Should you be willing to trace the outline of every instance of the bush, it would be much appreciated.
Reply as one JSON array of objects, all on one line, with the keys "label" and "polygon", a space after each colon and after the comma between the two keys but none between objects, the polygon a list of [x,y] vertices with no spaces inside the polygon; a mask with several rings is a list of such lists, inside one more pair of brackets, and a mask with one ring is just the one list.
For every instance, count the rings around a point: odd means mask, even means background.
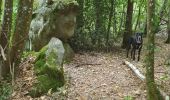
[{"label": "bush", "polygon": [[0,83],[0,100],[8,100],[10,97],[12,93],[12,89],[11,86],[12,88],[11,84],[4,82],[2,83]]}]

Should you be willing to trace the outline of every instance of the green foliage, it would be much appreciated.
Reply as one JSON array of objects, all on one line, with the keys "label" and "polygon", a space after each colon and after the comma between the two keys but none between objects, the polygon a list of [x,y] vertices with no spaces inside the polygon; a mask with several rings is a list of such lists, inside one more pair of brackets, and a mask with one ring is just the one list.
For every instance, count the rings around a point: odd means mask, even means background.
[{"label": "green foliage", "polygon": [[[77,21],[78,26],[76,30],[75,29],[75,34],[72,40],[71,41],[71,45],[73,45],[74,49],[99,50],[103,49],[109,45],[109,47],[114,46],[114,43],[119,41],[122,36],[121,31],[125,31],[124,30],[125,23],[127,2],[126,2],[123,0],[114,0],[113,8],[114,6],[112,19],[111,21],[110,32],[108,33],[107,32],[109,21],[109,16],[111,8],[111,1],[109,0],[101,0],[100,2],[96,0],[89,0],[87,1],[77,0],[79,4],[80,7],[79,7],[81,11],[77,17],[78,20]],[[135,1],[134,5],[133,16],[133,23],[132,21],[133,27],[133,31],[136,25],[139,12],[139,7],[140,9],[139,22],[138,21],[137,29],[135,30],[140,30],[138,31],[143,32],[145,27],[146,19],[146,0],[137,1],[133,0]],[[98,21],[98,23],[102,23],[97,25],[96,21]],[[109,34],[109,38],[105,38],[108,36],[106,35]],[[99,15],[97,15],[97,11],[99,11]],[[106,45],[106,41],[109,41],[108,45],[107,43]],[[79,25],[80,23],[80,27]]]},{"label": "green foliage", "polygon": [[37,97],[45,93],[47,93],[51,88],[52,92],[57,91],[58,88],[62,86],[63,86],[63,85],[62,81],[55,80],[57,79],[55,78],[50,78],[49,75],[45,74],[43,75],[39,75],[37,79],[38,79],[38,83],[35,84],[33,88],[30,92],[30,95],[33,97]]},{"label": "green foliage", "polygon": [[169,75],[167,74],[163,74],[165,75],[161,76],[161,80],[169,80]]},{"label": "green foliage", "polygon": [[0,83],[0,100],[8,100],[10,97],[12,93],[12,87],[11,89],[12,86],[10,84],[6,83],[2,83],[4,82]]},{"label": "green foliage", "polygon": [[[54,2],[56,7],[58,8],[56,9],[64,9],[64,8],[69,6],[70,5],[74,5],[78,6],[78,5],[77,1],[73,0],[53,0],[53,2]],[[42,4],[47,1],[35,0],[34,0],[33,9],[34,10],[36,10],[40,5],[41,7],[41,3]]]},{"label": "green foliage", "polygon": [[38,53],[34,51],[24,51],[22,55],[21,60],[28,58],[29,56],[33,56],[32,57],[34,56],[37,57],[38,55]]},{"label": "green foliage", "polygon": [[125,95],[124,100],[134,100],[132,96],[126,96]]},{"label": "green foliage", "polygon": [[35,66],[34,71],[35,69],[36,74],[43,74],[47,73],[48,69],[49,70],[48,66],[46,62],[47,58],[46,60],[46,54],[47,46],[46,46],[42,48],[39,53],[35,62]]},{"label": "green foliage", "polygon": [[156,52],[160,52],[161,50],[161,48],[160,47],[156,47],[156,45],[154,51]]},{"label": "green foliage", "polygon": [[57,59],[55,51],[53,49],[52,52],[48,55],[50,56],[46,57],[46,65],[50,67],[49,68],[56,71],[57,70],[59,69],[56,69],[56,65],[57,67],[56,62],[57,62],[56,57]]},{"label": "green foliage", "polygon": [[47,46],[43,47],[38,53],[38,57],[37,55],[36,61],[41,60],[39,59],[44,59],[45,57],[45,51],[47,50]]},{"label": "green foliage", "polygon": [[[126,18],[127,5],[127,1],[121,0],[114,0],[114,6],[110,29],[109,38],[106,38],[108,33],[106,31],[109,27],[108,28],[109,20],[109,15],[111,8],[111,4],[110,0],[103,0],[99,1],[95,0],[81,1],[83,0],[77,0],[79,4],[80,12],[78,16],[77,17],[77,22],[78,26],[75,32],[75,34],[71,42],[74,47],[74,49],[85,49],[89,50],[93,49],[98,50],[107,47],[107,45],[114,46],[115,41],[116,42],[122,38],[122,32],[120,31],[124,31],[125,22]],[[133,25],[132,30],[135,30],[135,32],[144,32],[146,25],[146,17],[147,0],[143,0],[139,1],[134,0],[133,18],[132,23]],[[156,15],[154,19],[156,25],[159,21],[160,16],[159,18],[161,8],[164,1],[159,0],[155,2],[157,3],[155,11]],[[96,28],[96,21],[98,21],[98,23],[102,23],[103,24],[99,24]],[[107,44],[106,43],[107,39],[110,42]],[[96,14],[99,9],[99,15]]]},{"label": "green foliage", "polygon": [[45,59],[41,59],[43,60],[38,60],[35,64],[36,68],[35,66],[35,71],[37,74],[41,74],[45,73],[46,69],[46,66],[44,66],[45,64]]}]

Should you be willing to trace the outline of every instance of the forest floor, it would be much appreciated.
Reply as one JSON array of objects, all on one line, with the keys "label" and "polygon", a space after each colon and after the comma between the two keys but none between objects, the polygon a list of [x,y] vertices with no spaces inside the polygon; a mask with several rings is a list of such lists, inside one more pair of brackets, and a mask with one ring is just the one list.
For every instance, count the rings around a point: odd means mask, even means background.
[{"label": "forest floor", "polygon": [[[76,54],[76,55],[72,63],[69,64],[64,66],[66,72],[70,77],[70,87],[67,89],[69,90],[68,95],[68,99],[71,100],[76,100],[74,99],[81,100],[122,100],[126,98],[133,98],[133,100],[146,100],[146,91],[145,82],[141,81],[133,72],[126,64],[125,66],[124,62],[125,60],[130,62],[136,66],[143,75],[145,75],[145,69],[143,61],[144,61],[144,54],[142,53],[141,61],[140,62],[134,61],[131,60],[126,58],[125,51],[120,48],[121,47],[116,47],[117,50],[114,51],[110,53],[100,53],[92,52],[86,53],[88,52],[82,53]],[[155,78],[157,83],[160,87],[164,91],[169,95],[170,95],[170,68],[169,69],[164,65],[165,61],[166,58],[170,50],[170,45],[164,44],[162,39],[156,39],[158,40],[156,43],[157,47],[155,55]],[[169,77],[165,80],[162,79],[169,75]]]},{"label": "forest floor", "polygon": [[[132,100],[129,98],[133,98],[135,100],[146,100],[146,91],[145,82],[141,81],[132,71],[128,66],[124,64],[125,59],[126,60],[130,62],[136,66],[140,71],[143,74],[145,74],[144,59],[144,47],[142,51],[141,59],[139,62],[130,60],[131,59],[127,59],[125,55],[125,51],[121,49],[122,48],[116,46],[114,51],[113,51],[109,53],[99,52],[101,53],[95,52],[86,52],[76,53],[74,59],[73,57],[73,61],[68,64],[64,64],[64,68],[67,78],[67,85],[65,86],[64,95],[63,97],[55,97],[59,99],[51,99],[51,96],[43,96],[39,98],[34,99],[37,100],[59,100],[62,98],[65,100],[125,100]],[[163,91],[169,95],[170,95],[170,69],[165,66],[165,59],[167,59],[170,49],[170,45],[162,43],[166,41],[161,38],[157,39],[156,38],[156,43],[157,47],[155,55],[155,78],[156,82]],[[34,78],[32,69],[31,65],[24,64],[25,68],[21,68],[24,72],[24,76],[19,77],[16,81],[16,86],[21,87],[16,90],[14,91],[12,100],[31,100],[33,99],[29,96],[25,96],[26,93],[27,95],[27,90],[31,85]],[[23,87],[20,86],[23,84]],[[22,82],[24,81],[25,83]]]}]

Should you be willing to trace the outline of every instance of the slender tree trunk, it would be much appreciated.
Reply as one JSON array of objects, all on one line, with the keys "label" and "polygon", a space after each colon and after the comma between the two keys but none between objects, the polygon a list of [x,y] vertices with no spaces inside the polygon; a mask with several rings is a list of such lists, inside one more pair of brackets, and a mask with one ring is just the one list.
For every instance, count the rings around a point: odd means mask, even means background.
[{"label": "slender tree trunk", "polygon": [[[95,29],[95,36],[97,41],[98,41],[100,33],[100,25],[101,27],[100,23],[101,25],[100,14],[100,7],[101,3],[100,5],[101,1],[95,0],[95,8],[96,16]],[[96,44],[96,41],[95,42]]]},{"label": "slender tree trunk", "polygon": [[[168,37],[166,41],[166,43],[170,43],[170,9],[168,9],[168,18],[167,29]],[[170,0],[168,3],[168,8],[170,5]]]},{"label": "slender tree trunk", "polygon": [[[10,34],[11,33],[12,21],[13,4],[12,0],[5,0],[4,15],[3,17],[2,28],[0,36],[0,44],[2,47],[4,51],[6,57],[7,53],[8,55],[9,45],[9,40],[8,42]],[[9,66],[7,66],[8,62],[7,60],[3,59],[4,58],[0,56],[0,67],[2,68],[0,68],[2,72],[0,72],[0,73],[2,76],[6,76],[8,74],[9,70]]]},{"label": "slender tree trunk", "polygon": [[7,49],[8,45],[7,47],[8,41],[8,37],[10,36],[12,21],[12,9],[13,5],[12,4],[12,0],[5,0],[4,14],[3,19],[2,28],[1,32],[0,41],[1,46],[5,49]]},{"label": "slender tree trunk", "polygon": [[103,6],[103,0],[94,0],[95,13],[96,17],[95,26],[95,35],[93,35],[97,38],[93,38],[96,40],[94,40],[94,44],[96,44],[96,41],[99,48],[101,41],[101,37],[103,33],[104,29],[104,27],[103,23],[104,25],[103,20],[103,9],[104,11]]},{"label": "slender tree trunk", "polygon": [[95,24],[95,32],[93,33],[93,37],[92,41],[95,46],[97,41],[99,37],[100,32],[99,34],[100,25],[101,21],[100,23],[100,6],[99,8],[100,4],[101,1],[95,0],[94,1],[95,13],[96,17]]},{"label": "slender tree trunk", "polygon": [[144,35],[142,36],[146,37],[147,35],[147,7],[145,7],[146,9],[146,15],[145,22],[144,31]]},{"label": "slender tree trunk", "polygon": [[[122,14],[120,19],[120,23],[118,32],[120,33],[122,30],[122,28],[124,28],[124,24],[123,22],[125,22],[125,6],[123,4],[123,9]],[[122,26],[123,26],[123,27],[122,27]]]},{"label": "slender tree trunk", "polygon": [[[84,30],[83,32],[84,20],[84,0],[77,0],[77,1],[79,5],[79,12],[77,16],[77,24],[75,34],[75,40],[79,41],[80,43],[80,40],[83,44],[84,43],[87,41],[85,35]],[[76,39],[79,38],[79,40]]]},{"label": "slender tree trunk", "polygon": [[130,36],[131,36],[132,32],[132,22],[133,8],[133,2],[135,1],[131,0],[128,0],[127,12],[126,19],[125,31],[123,37],[122,48],[126,48],[127,44],[127,41]]},{"label": "slender tree trunk", "polygon": [[147,3],[147,34],[148,32],[147,37],[147,49],[145,59],[146,73],[146,77],[147,93],[147,100],[163,100],[160,95],[160,93],[155,83],[154,76],[154,56],[155,40],[155,33],[154,35],[155,27],[155,22],[152,20],[155,20],[155,0],[148,0]]},{"label": "slender tree trunk", "polygon": [[[110,38],[112,38],[116,41],[119,34],[118,35],[117,24],[117,20],[116,13],[117,15],[116,10],[116,2],[117,4],[116,0],[114,0],[114,6],[113,13],[114,11],[113,16],[113,36]],[[123,15],[122,18],[124,21]],[[120,24],[123,24],[123,20],[122,23]],[[124,10],[123,9],[123,11],[124,11]]]},{"label": "slender tree trunk", "polygon": [[114,34],[118,33],[117,32],[117,24],[116,11],[116,1],[114,0],[113,4],[114,6],[113,12],[114,12],[113,18],[113,22]]},{"label": "slender tree trunk", "polygon": [[143,3],[143,0],[140,2],[139,10],[136,23],[135,28],[135,32],[137,29],[137,27],[139,23],[141,12],[141,7]]},{"label": "slender tree trunk", "polygon": [[14,63],[15,65],[15,69],[18,64],[22,53],[26,39],[27,41],[29,29],[32,16],[33,2],[33,0],[19,0],[18,8],[18,12],[17,16],[15,29],[14,34],[12,41],[12,47],[10,51],[10,63],[12,64]]},{"label": "slender tree trunk", "polygon": [[77,17],[77,29],[81,29],[84,25],[84,13],[83,15],[84,9],[84,0],[77,0],[79,4],[79,13]]},{"label": "slender tree trunk", "polygon": [[[2,10],[1,8],[2,4],[2,0],[0,0],[0,16],[1,16]],[[0,18],[1,20],[1,17]]]},{"label": "slender tree trunk", "polygon": [[146,19],[144,30],[144,37],[146,37],[147,33],[147,21]]},{"label": "slender tree trunk", "polygon": [[141,8],[139,6],[139,10],[137,19],[135,27],[134,31],[135,30],[136,32],[137,28],[138,24],[139,24],[139,20],[141,12]]},{"label": "slender tree trunk", "polygon": [[114,0],[110,0],[111,7],[110,8],[109,20],[108,25],[106,37],[106,42],[107,50],[108,52],[109,44],[110,30],[111,25],[113,14],[113,10],[114,6],[113,8],[114,2]]}]

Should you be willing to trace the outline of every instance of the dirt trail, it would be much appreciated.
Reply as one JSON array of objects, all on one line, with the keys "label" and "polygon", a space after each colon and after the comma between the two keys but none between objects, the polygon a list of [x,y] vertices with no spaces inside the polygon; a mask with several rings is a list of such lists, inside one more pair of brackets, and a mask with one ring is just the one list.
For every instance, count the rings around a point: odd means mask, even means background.
[{"label": "dirt trail", "polygon": [[[141,90],[142,85],[142,81],[139,80],[130,69],[123,64],[124,60],[111,54],[97,53],[86,53],[82,54],[76,54],[76,55],[72,63],[64,66],[66,72],[70,77],[70,83],[68,95],[68,100],[119,100],[123,99],[128,96],[130,96],[136,99],[141,98],[138,100],[145,100],[145,94],[146,94],[144,90]],[[78,67],[74,67],[77,65],[82,64],[86,64],[84,63],[98,64],[102,64],[100,65],[82,65]]]},{"label": "dirt trail", "polygon": [[[136,77],[136,75],[125,65],[123,63],[124,60],[130,60],[126,58],[125,57],[125,52],[118,48],[115,53],[86,53],[76,54],[74,59],[73,62],[64,66],[66,72],[70,77],[70,85],[68,91],[68,100],[122,100],[126,98],[128,96],[132,97],[136,100],[146,100],[146,91],[144,83]],[[164,65],[165,61],[170,54],[169,53],[170,49],[170,45],[168,44],[164,44],[165,39],[163,38],[157,38],[156,40],[155,61],[155,79],[160,88],[169,95],[170,95],[170,72],[168,72],[170,69]],[[145,47],[143,47],[143,49],[140,62],[134,61],[129,61],[132,63],[144,74],[145,74],[145,70],[143,61],[144,61],[144,53]],[[100,65],[81,65],[86,63],[87,64],[89,63],[94,64],[102,64]],[[74,67],[78,65],[80,65],[81,66],[77,67]]]}]

